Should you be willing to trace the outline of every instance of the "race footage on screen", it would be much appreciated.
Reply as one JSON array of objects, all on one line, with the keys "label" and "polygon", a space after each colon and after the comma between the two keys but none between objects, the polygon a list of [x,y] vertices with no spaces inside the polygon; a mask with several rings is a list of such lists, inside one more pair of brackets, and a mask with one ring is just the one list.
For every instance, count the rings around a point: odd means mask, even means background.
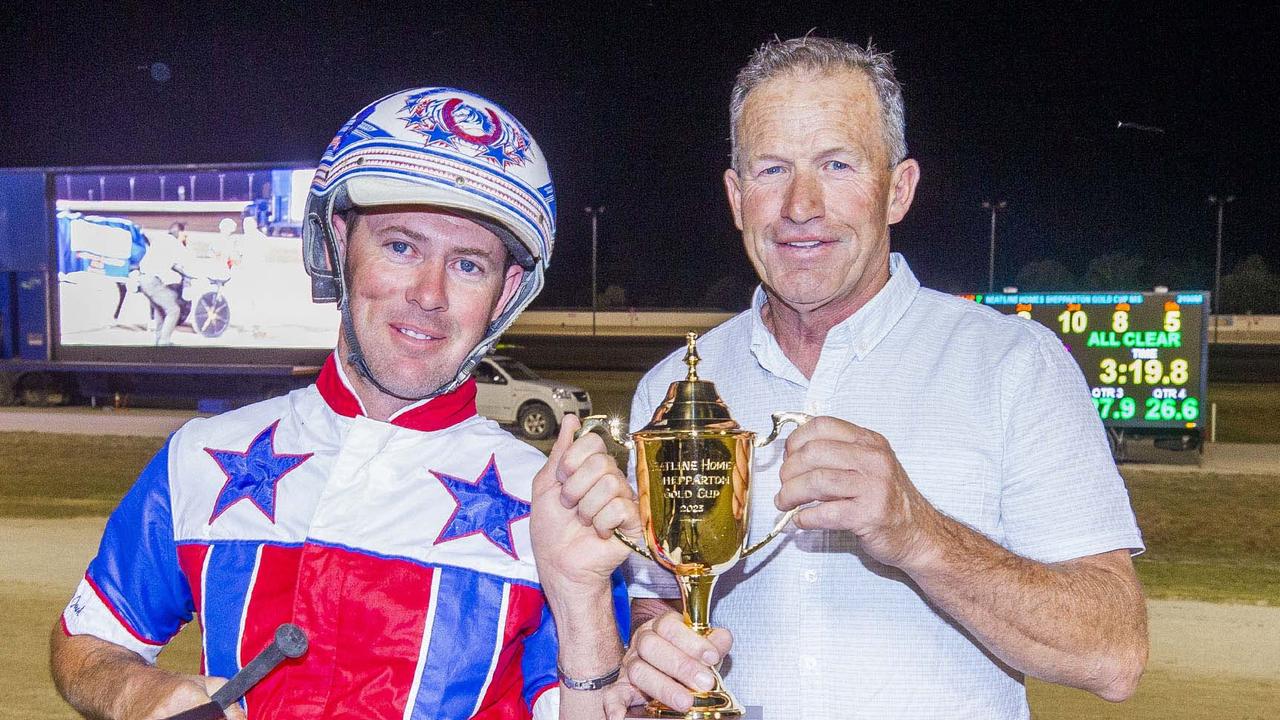
[{"label": "race footage on screen", "polygon": [[[301,224],[311,168],[267,168],[222,170],[156,169],[65,173],[55,177],[60,342],[65,346],[142,346],[163,345],[244,348],[328,348],[334,341],[339,318],[332,305],[313,305],[301,257]],[[171,312],[179,318],[176,324],[164,322]]]}]

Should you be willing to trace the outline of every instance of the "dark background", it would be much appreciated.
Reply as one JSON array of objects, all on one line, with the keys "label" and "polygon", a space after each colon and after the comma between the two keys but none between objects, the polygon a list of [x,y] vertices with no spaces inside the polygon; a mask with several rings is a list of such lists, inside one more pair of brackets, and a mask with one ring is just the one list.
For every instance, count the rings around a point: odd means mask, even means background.
[{"label": "dark background", "polygon": [[[892,50],[905,90],[910,151],[924,169],[914,208],[892,237],[925,283],[947,290],[985,289],[990,215],[979,207],[989,197],[1009,201],[998,222],[997,287],[1014,282],[1030,262],[1056,258],[1074,289],[1105,284],[1210,289],[1213,283],[1215,212],[1206,199],[1212,192],[1237,196],[1225,211],[1224,273],[1256,253],[1266,282],[1280,262],[1276,228],[1280,217],[1279,9],[1275,3],[1198,3],[1060,2],[1045,10],[1028,4],[874,3],[733,4],[599,3],[580,11],[565,3],[279,4],[260,2],[237,7],[193,4],[105,8],[52,3],[0,10],[4,36],[0,51],[0,166],[315,161],[337,128],[364,103],[402,88],[443,83],[469,89],[498,101],[522,120],[550,159],[559,199],[559,235],[542,306],[590,305],[590,225],[583,206],[605,204],[600,231],[600,287],[624,287],[627,305],[745,307],[753,277],[730,219],[719,178],[729,155],[727,100],[735,71],[764,39],[816,31]],[[1120,121],[1158,127],[1164,132],[1116,128]]]}]

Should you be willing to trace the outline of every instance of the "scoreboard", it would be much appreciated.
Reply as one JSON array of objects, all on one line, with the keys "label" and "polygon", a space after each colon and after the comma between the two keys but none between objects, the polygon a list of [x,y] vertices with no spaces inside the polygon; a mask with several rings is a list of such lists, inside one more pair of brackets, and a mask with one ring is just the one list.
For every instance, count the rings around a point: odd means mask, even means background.
[{"label": "scoreboard", "polygon": [[1106,427],[1195,430],[1206,422],[1208,292],[1100,292],[1074,293],[973,294],[964,296],[1007,314],[1015,314],[1043,324],[1055,332],[1082,369],[1097,410]]}]

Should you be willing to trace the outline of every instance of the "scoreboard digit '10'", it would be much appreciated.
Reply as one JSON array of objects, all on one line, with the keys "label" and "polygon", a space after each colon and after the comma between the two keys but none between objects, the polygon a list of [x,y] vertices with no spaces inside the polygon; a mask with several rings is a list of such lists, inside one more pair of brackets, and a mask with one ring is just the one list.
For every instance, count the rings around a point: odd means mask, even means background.
[{"label": "scoreboard digit '10'", "polygon": [[1016,314],[1040,323],[1055,331],[1081,368],[1099,415],[1108,428],[1195,429],[1206,423],[1207,292],[1099,292],[1077,293],[976,294],[965,296],[1007,314]]}]

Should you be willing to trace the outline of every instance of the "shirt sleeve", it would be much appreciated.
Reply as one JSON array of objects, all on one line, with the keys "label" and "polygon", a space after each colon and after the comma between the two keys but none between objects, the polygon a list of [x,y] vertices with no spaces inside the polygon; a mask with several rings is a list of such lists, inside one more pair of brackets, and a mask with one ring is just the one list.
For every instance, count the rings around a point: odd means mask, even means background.
[{"label": "shirt sleeve", "polygon": [[[554,618],[544,602],[540,627],[526,639],[522,662],[525,681],[523,693],[526,702],[535,720],[554,720],[559,717],[559,680],[557,667],[558,645]],[[622,571],[615,571],[611,577],[614,620],[624,647],[628,642],[630,631],[630,610],[627,590]]]},{"label": "shirt sleeve", "polygon": [[1112,457],[1104,429],[1092,402],[1082,372],[1055,335],[1038,332],[1034,342],[1026,343],[1011,355],[1012,366],[1003,373],[1001,402],[1005,431],[1005,449],[1002,459],[1001,517],[1005,547],[1018,554],[1042,562],[1057,562],[1123,548],[1140,553],[1143,545],[1125,486]]},{"label": "shirt sleeve", "polygon": [[[656,563],[632,552],[623,567],[630,596],[636,598],[676,599],[680,597],[679,588],[673,574]],[[630,431],[635,432],[647,424],[661,399],[653,395],[653,384],[662,364],[643,377],[633,398],[629,420]],[[636,457],[633,451],[628,458],[628,478],[634,488],[636,483],[635,463]]]},{"label": "shirt sleeve", "polygon": [[99,548],[74,596],[62,614],[63,629],[69,635],[92,635],[137,652],[150,662],[192,616],[194,605],[190,589],[178,563],[171,511],[169,477],[169,446],[168,442],[150,462],[108,520]]}]

